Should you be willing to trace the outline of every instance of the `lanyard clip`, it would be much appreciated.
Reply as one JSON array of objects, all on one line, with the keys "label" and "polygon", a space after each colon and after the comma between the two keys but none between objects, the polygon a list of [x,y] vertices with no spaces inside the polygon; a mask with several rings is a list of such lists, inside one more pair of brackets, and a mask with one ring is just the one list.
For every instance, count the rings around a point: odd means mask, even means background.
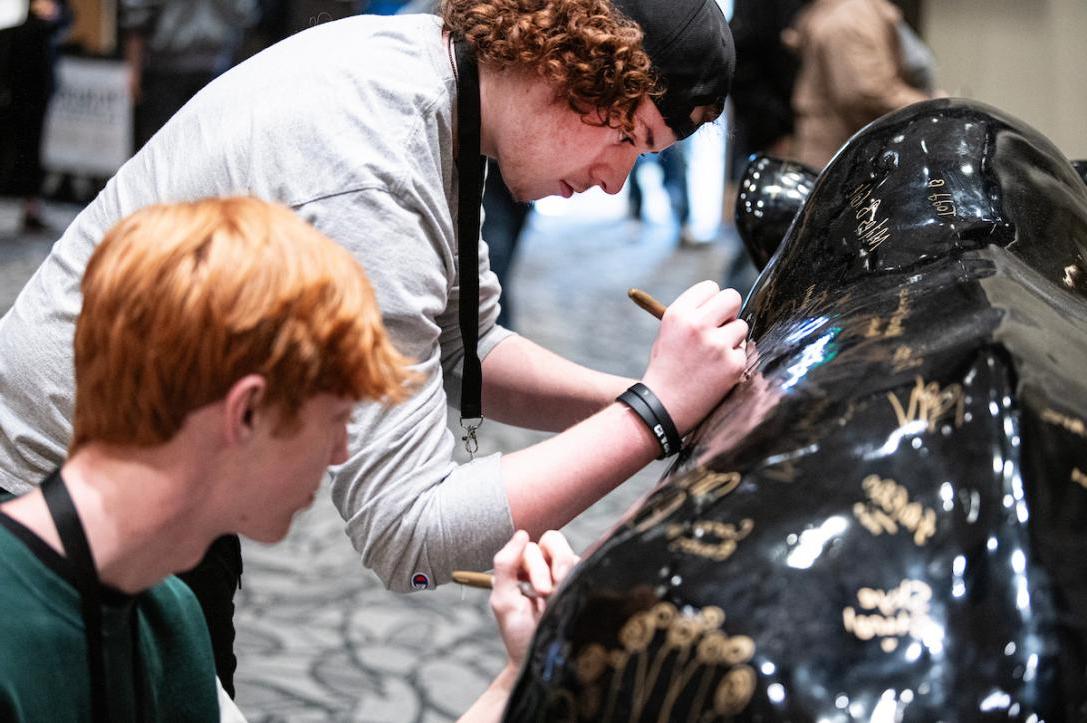
[{"label": "lanyard clip", "polygon": [[478,450],[478,441],[476,432],[482,425],[484,421],[482,417],[464,419],[466,418],[460,417],[460,424],[465,433],[461,438],[470,460],[473,460],[475,454]]}]

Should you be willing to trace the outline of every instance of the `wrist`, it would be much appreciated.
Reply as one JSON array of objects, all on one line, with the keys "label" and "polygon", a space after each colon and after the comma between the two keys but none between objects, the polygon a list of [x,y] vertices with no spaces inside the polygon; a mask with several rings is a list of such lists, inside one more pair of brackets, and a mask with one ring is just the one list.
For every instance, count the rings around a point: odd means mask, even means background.
[{"label": "wrist", "polygon": [[660,451],[658,459],[669,457],[679,452],[681,444],[681,437],[673,420],[666,407],[651,389],[639,381],[618,396],[616,400],[630,408],[655,438]]},{"label": "wrist", "polygon": [[492,682],[492,688],[497,691],[507,693],[511,692],[516,683],[519,673],[520,665],[511,659],[507,659],[506,665],[498,674]]}]

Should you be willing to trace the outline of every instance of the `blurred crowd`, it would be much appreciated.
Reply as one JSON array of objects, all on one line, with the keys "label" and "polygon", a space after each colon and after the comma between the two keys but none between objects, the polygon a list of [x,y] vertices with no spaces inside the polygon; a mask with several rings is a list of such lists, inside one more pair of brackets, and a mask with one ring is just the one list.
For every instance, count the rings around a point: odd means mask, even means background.
[{"label": "blurred crowd", "polygon": [[[725,2],[736,44],[737,62],[722,167],[727,178],[720,233],[699,237],[690,229],[691,195],[704,192],[689,176],[690,143],[681,143],[661,154],[640,159],[627,185],[628,213],[636,228],[646,218],[643,209],[647,182],[665,192],[678,247],[693,247],[731,237],[728,233],[737,181],[752,153],[762,153],[820,170],[853,133],[882,114],[936,94],[934,57],[907,20],[917,21],[915,4],[886,0],[735,0]],[[360,13],[437,12],[437,0],[118,0],[110,34],[73,29],[84,15],[102,15],[109,6],[94,0],[32,0],[14,26],[0,30],[0,195],[20,199],[23,232],[48,232],[40,207],[45,173],[40,159],[47,106],[56,84],[56,62],[61,53],[125,61],[132,104],[133,151],[137,150],[182,106],[214,77],[258,51],[306,27]],[[508,289],[519,239],[530,216],[531,206],[513,201],[492,162],[486,183],[484,236],[489,242],[492,267]],[[750,262],[738,248],[724,282],[745,292],[756,276]],[[70,188],[62,173],[50,192],[64,198]],[[515,325],[508,293],[501,323]],[[87,201],[91,195],[68,192],[68,200]],[[92,193],[106,180],[100,177],[89,184]],[[646,173],[644,166],[659,165],[658,174]]]}]

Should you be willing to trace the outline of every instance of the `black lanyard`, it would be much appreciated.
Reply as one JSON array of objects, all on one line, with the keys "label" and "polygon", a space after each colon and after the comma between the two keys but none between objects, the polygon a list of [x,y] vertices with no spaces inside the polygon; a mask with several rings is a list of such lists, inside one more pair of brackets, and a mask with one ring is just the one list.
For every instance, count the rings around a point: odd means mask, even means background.
[{"label": "black lanyard", "polygon": [[[44,498],[55,525],[81,599],[81,605],[87,649],[87,661],[89,670],[92,720],[98,723],[110,721],[102,627],[102,610],[99,578],[80,518],[58,470],[49,476],[41,486]],[[143,718],[143,677],[139,660],[139,648],[138,625],[133,624],[132,652],[137,715]]]},{"label": "black lanyard", "polygon": [[[477,350],[479,331],[479,240],[484,161],[480,149],[480,103],[478,69],[474,54],[462,37],[452,36],[456,59],[457,101],[457,135],[458,215],[457,234],[459,269],[459,322],[464,353],[460,406],[461,424],[467,434],[463,439],[470,454],[475,452],[475,432],[482,420],[481,396],[482,372]],[[480,420],[474,425],[464,420]]]}]

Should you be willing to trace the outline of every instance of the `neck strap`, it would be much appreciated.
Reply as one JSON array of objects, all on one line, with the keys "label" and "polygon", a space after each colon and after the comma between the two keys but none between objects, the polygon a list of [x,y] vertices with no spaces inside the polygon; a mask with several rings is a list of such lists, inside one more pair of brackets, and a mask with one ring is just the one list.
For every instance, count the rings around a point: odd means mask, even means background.
[{"label": "neck strap", "polygon": [[[452,39],[456,56],[457,100],[457,137],[458,213],[457,236],[459,268],[459,321],[464,353],[461,392],[461,425],[468,419],[482,419],[481,397],[482,373],[477,349],[479,332],[479,241],[484,162],[480,149],[480,102],[478,68],[473,52],[462,37],[454,35]],[[475,426],[467,425],[466,446],[473,452]]]},{"label": "neck strap", "polygon": [[77,589],[80,595],[86,641],[91,690],[91,706],[92,720],[96,723],[109,721],[102,629],[100,590],[100,581],[79,515],[60,475],[58,469],[44,481],[41,487],[46,504],[57,530],[64,553],[71,565]]}]

